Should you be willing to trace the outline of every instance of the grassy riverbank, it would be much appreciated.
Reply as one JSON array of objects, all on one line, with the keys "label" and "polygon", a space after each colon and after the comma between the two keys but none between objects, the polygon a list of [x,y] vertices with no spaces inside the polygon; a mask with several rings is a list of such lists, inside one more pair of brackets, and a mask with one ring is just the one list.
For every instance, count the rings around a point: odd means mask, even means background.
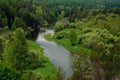
[{"label": "grassy riverbank", "polygon": [[[69,39],[69,38],[56,39],[55,37],[56,33],[53,37],[51,34],[47,34],[43,37],[46,37],[44,38],[50,41],[54,41],[59,44],[60,44],[66,48],[68,50],[73,53],[79,53],[80,52],[79,47],[79,45],[71,45],[71,43]],[[60,31],[62,32],[68,32],[69,33],[71,29],[66,29],[64,30]],[[79,30],[78,29],[74,30],[78,33],[76,34],[79,34]]]},{"label": "grassy riverbank", "polygon": [[30,70],[28,71],[32,71],[34,75],[40,75],[40,80],[45,80],[47,78],[51,79],[49,80],[54,80],[56,76],[57,72],[55,68],[46,56],[44,56],[43,51],[43,50],[39,45],[34,42],[28,40],[27,43],[30,50],[34,51],[39,55],[40,59],[41,60],[43,64],[42,63],[42,67],[36,68],[38,69]]}]

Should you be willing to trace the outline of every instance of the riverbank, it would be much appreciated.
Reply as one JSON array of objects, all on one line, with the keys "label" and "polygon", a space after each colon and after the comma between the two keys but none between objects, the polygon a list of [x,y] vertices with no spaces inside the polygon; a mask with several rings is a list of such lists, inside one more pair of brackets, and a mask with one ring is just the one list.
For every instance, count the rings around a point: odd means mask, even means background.
[{"label": "riverbank", "polygon": [[51,34],[47,34],[43,37],[46,37],[44,38],[50,41],[53,41],[59,44],[60,44],[69,51],[74,54],[78,54],[80,51],[79,49],[79,45],[74,45],[76,46],[71,45],[71,44],[68,38],[62,39],[58,39],[54,38]]},{"label": "riverbank", "polygon": [[52,80],[54,80],[56,78],[57,72],[57,71],[53,65],[46,56],[44,56],[43,52],[43,48],[39,47],[41,46],[35,43],[35,42],[27,40],[29,41],[27,41],[28,47],[29,49],[33,51],[37,51],[36,52],[39,56],[42,61],[43,62],[42,67],[36,68],[38,69],[30,70],[29,69],[29,73],[31,70],[34,75],[38,75],[39,76],[40,74],[40,80],[44,80],[48,78]]}]

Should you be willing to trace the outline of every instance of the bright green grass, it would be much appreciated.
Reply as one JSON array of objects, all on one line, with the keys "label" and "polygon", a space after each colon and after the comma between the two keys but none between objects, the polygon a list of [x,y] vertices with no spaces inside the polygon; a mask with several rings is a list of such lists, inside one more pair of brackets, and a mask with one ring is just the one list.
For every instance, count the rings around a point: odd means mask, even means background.
[{"label": "bright green grass", "polygon": [[45,80],[45,78],[49,76],[51,80],[54,80],[56,76],[57,72],[55,68],[49,60],[48,58],[43,55],[43,50],[39,45],[34,42],[28,40],[27,42],[29,49],[37,51],[39,56],[40,56],[40,58],[44,59],[45,62],[43,67],[40,67],[34,70],[28,70],[33,72],[33,74],[38,75],[42,76],[41,77],[41,79],[39,80]]},{"label": "bright green grass", "polygon": [[71,52],[74,53],[79,53],[79,46],[77,45],[74,46],[72,45],[71,44],[69,40],[70,39],[54,39],[55,43],[56,41],[57,43],[62,45]]},{"label": "bright green grass", "polygon": [[36,43],[32,41],[28,40],[27,39],[28,48],[30,49],[37,50],[41,50],[39,51],[43,52],[43,48],[39,47],[41,46]]}]

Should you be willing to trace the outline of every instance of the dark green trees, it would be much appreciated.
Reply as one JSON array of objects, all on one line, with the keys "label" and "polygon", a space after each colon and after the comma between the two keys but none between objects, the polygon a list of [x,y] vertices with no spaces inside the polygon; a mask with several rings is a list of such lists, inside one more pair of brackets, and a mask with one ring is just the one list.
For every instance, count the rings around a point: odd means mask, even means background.
[{"label": "dark green trees", "polygon": [[22,18],[16,17],[15,16],[14,21],[12,25],[12,30],[14,30],[20,27],[24,29],[25,31],[27,26],[26,23]]},{"label": "dark green trees", "polygon": [[[8,1],[10,0],[3,0],[5,1],[0,1],[0,13],[1,11],[0,16],[0,27],[3,27],[8,26],[10,30],[14,30],[19,27],[22,27],[25,31],[29,28],[27,27],[31,27],[34,31],[38,31],[39,30],[37,26],[42,25],[43,27],[42,22],[46,21],[45,20],[43,17],[43,14],[45,14],[45,12],[43,12],[43,8],[39,5],[34,3],[33,4],[31,0],[23,0],[19,1],[15,0]],[[46,22],[47,24],[47,21]]]},{"label": "dark green trees", "polygon": [[22,80],[21,75],[21,73],[9,67],[5,66],[1,64],[0,65],[0,80]]}]

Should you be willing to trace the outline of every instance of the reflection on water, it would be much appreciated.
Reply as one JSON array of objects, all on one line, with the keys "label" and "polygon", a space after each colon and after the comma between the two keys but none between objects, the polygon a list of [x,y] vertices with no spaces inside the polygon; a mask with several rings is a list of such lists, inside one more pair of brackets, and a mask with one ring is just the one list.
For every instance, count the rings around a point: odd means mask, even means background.
[{"label": "reflection on water", "polygon": [[52,30],[46,30],[46,32],[42,33],[40,33],[36,41],[37,43],[41,45],[41,47],[45,48],[44,49],[44,53],[49,59],[57,69],[61,69],[63,72],[64,74],[65,72],[65,79],[71,76],[72,72],[72,67],[71,69],[72,63],[72,54],[68,51],[65,49],[60,45],[54,42],[50,41],[49,41],[45,39],[44,38],[43,36],[48,33],[54,34],[54,31]]}]

